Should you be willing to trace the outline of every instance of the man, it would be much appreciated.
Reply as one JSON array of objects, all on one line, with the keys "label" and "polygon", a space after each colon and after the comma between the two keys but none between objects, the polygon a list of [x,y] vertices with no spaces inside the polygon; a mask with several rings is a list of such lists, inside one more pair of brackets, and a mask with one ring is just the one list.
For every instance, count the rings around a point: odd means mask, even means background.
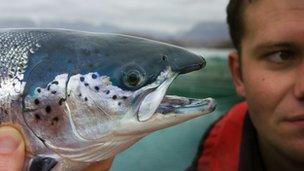
[{"label": "man", "polygon": [[198,170],[294,170],[304,170],[304,0],[230,0],[227,10],[228,15],[227,20],[229,25],[231,37],[236,48],[235,52],[230,53],[229,58],[229,64],[235,86],[237,93],[245,99],[246,103],[239,104],[233,108],[211,128],[202,145],[202,149],[196,164]]}]

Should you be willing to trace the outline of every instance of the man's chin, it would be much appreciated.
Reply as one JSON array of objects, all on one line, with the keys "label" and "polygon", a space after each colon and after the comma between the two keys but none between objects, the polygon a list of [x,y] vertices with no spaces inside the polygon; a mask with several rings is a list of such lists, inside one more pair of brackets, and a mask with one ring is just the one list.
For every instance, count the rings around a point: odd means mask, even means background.
[{"label": "man's chin", "polygon": [[[273,152],[277,156],[285,156],[286,159],[290,159],[290,161],[296,161],[304,164],[304,129],[303,127],[302,131],[296,130],[286,130],[285,128],[284,132],[279,132],[281,133],[276,135],[278,136],[272,137],[271,139],[267,139],[270,145],[268,147],[272,148]],[[262,148],[264,147],[259,147]]]},{"label": "man's chin", "polygon": [[290,159],[290,161],[295,161],[302,164],[304,167],[304,140],[303,138],[300,140],[294,140],[291,142],[287,142],[289,143],[284,144],[283,150],[281,149],[285,157],[286,155],[286,159]]}]

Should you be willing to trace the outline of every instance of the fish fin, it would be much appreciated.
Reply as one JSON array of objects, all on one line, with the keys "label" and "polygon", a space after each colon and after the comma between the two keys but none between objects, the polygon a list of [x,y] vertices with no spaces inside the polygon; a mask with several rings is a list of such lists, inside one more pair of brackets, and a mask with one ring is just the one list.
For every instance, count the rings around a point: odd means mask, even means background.
[{"label": "fish fin", "polygon": [[32,171],[49,171],[59,162],[55,159],[50,157],[46,157],[38,156],[34,158],[33,158],[30,163],[29,169],[27,170]]}]

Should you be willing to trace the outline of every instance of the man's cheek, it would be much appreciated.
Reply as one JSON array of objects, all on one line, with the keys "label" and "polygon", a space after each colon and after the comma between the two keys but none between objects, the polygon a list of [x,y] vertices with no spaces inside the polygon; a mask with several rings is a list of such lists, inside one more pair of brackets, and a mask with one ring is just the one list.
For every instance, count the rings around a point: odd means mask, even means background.
[{"label": "man's cheek", "polygon": [[271,83],[267,82],[267,80],[264,76],[260,78],[254,78],[250,80],[248,80],[245,84],[246,97],[245,97],[251,111],[258,114],[263,113],[268,113],[274,110],[275,98],[276,97],[274,87],[272,87]]}]

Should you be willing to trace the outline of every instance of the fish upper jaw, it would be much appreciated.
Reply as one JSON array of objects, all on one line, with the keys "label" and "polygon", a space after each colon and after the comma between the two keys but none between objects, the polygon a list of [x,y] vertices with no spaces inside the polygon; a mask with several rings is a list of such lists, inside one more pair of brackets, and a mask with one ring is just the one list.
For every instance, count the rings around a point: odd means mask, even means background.
[{"label": "fish upper jaw", "polygon": [[173,71],[180,74],[185,74],[194,71],[199,70],[205,67],[206,65],[206,61],[203,57],[196,54],[194,54],[190,52],[184,52],[187,54],[182,55],[179,57],[169,62],[171,64],[172,70]]}]

